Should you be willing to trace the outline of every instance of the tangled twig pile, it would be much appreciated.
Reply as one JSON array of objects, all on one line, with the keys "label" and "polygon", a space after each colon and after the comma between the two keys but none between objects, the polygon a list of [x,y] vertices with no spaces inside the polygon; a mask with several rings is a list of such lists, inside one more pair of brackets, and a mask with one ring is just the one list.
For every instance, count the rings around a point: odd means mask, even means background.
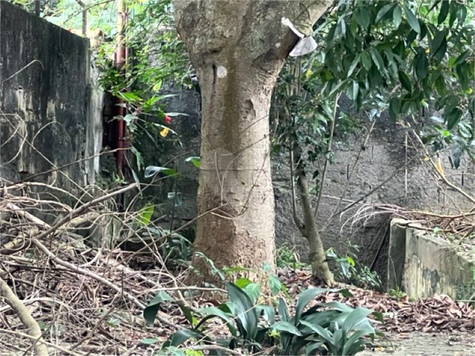
[{"label": "tangled twig pile", "polygon": [[[76,237],[68,228],[68,222],[93,211],[103,214],[112,213],[103,203],[135,186],[131,185],[121,189],[105,193],[73,209],[56,201],[36,200],[29,197],[11,193],[13,189],[4,189],[0,209],[0,355],[27,354],[32,351],[39,355],[129,354],[140,348],[150,347],[140,343],[144,338],[156,337],[159,329],[146,327],[141,314],[145,304],[160,290],[177,289],[177,279],[156,259],[153,271],[132,270],[129,266],[133,253],[119,249],[93,248],[70,241]],[[34,209],[41,211],[55,211],[59,218],[51,225],[30,213]],[[168,324],[166,328],[173,329],[175,325],[163,315],[158,315],[162,325]],[[130,219],[122,218],[123,225],[130,224]]]}]

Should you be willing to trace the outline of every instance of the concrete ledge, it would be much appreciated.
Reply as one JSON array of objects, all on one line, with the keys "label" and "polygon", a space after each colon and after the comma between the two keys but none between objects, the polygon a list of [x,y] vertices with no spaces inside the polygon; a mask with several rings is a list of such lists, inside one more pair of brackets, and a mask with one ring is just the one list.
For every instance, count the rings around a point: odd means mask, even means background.
[{"label": "concrete ledge", "polygon": [[417,225],[401,219],[394,219],[391,223],[388,259],[388,290],[398,288],[406,292],[408,296],[414,298],[427,297],[437,294],[446,294],[455,299],[469,299],[475,292],[475,252],[471,253],[464,252],[455,245],[449,242],[433,233],[417,229]]}]

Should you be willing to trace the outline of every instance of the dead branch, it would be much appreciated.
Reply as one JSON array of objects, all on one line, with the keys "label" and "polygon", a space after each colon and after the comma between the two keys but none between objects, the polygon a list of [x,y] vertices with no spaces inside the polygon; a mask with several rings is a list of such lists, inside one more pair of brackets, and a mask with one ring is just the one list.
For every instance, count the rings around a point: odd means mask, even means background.
[{"label": "dead branch", "polygon": [[417,133],[413,131],[412,133],[420,144],[429,160],[434,172],[435,172],[438,177],[442,180],[442,182],[462,195],[470,201],[470,202],[475,204],[475,198],[469,194],[467,193],[462,189],[451,182],[446,178],[444,174],[437,169],[437,166],[433,159],[431,158],[427,149],[423,143],[420,137]]},{"label": "dead branch", "polygon": [[326,229],[332,217],[339,215],[343,213],[351,208],[361,202],[376,191],[382,187],[388,182],[392,179],[403,170],[405,169],[407,165],[411,163],[415,158],[414,156],[407,164],[401,167],[370,191],[358,199],[354,201],[336,213],[332,213],[332,214],[328,220],[327,224],[322,228],[322,231]]},{"label": "dead branch", "polygon": [[52,168],[48,170],[28,176],[28,177],[7,185],[9,187],[19,185],[22,183],[29,182],[38,177],[62,170],[76,164],[93,159],[94,158],[102,156],[107,154],[111,154],[120,151],[130,151],[130,148],[116,148],[118,149],[113,149],[101,152],[96,154],[81,158],[69,163],[65,164],[61,166]]},{"label": "dead branch", "polygon": [[0,294],[10,306],[16,313],[23,324],[28,330],[29,335],[34,341],[33,348],[37,356],[48,356],[48,351],[43,339],[41,330],[38,324],[25,306],[17,296],[13,292],[6,282],[0,277]]},{"label": "dead branch", "polygon": [[111,198],[117,195],[120,195],[132,189],[137,187],[137,183],[133,183],[123,188],[112,192],[103,196],[97,198],[83,205],[72,211],[53,226],[44,232],[40,234],[36,237],[36,240],[43,238],[56,231],[62,226],[71,220],[80,215],[86,211],[93,206],[103,201]]},{"label": "dead branch", "polygon": [[[329,226],[331,221],[334,216],[336,216],[349,209],[348,207],[336,213],[347,191],[353,174],[360,159],[362,152],[365,150],[371,134],[374,129],[377,119],[377,117],[372,123],[369,129],[362,145],[356,157],[349,175],[341,196],[326,223],[320,231],[323,231]],[[352,205],[359,203],[358,202],[363,200],[367,197],[365,195]],[[370,193],[368,195],[370,194],[383,185],[384,183],[375,189]]]},{"label": "dead branch", "polygon": [[14,204],[10,203],[9,202],[6,206],[7,209],[12,211],[21,216],[29,220],[35,224],[41,227],[46,228],[51,228],[50,226],[40,219],[39,219],[33,215]]},{"label": "dead branch", "polygon": [[27,68],[35,63],[39,63],[43,70],[44,70],[44,66],[40,60],[36,59],[35,59],[20,69],[18,71],[14,73],[9,77],[3,80],[2,83],[4,83],[16,76]]},{"label": "dead branch", "polygon": [[106,279],[90,271],[81,268],[71,263],[62,260],[55,255],[45,246],[36,238],[32,238],[32,242],[44,253],[49,257],[56,263],[73,271],[76,273],[80,273],[86,276],[94,279],[114,290],[118,293],[121,294],[128,300],[134,304],[140,309],[144,309],[145,305],[143,304],[133,296],[130,294]]},{"label": "dead branch", "polygon": [[[34,238],[31,239],[33,244],[56,263],[73,271],[92,278],[106,285],[117,292],[121,294],[139,308],[143,310],[146,306],[130,294],[106,279],[90,271],[81,268],[71,263],[62,260],[52,253],[39,239],[43,238],[56,231],[63,225],[71,220],[75,217],[80,215],[88,209],[100,202],[110,198],[116,195],[121,194],[137,186],[133,183],[126,187],[95,199],[85,204],[74,210],[56,224]],[[23,216],[29,219],[40,226],[47,227],[48,225],[39,219],[26,212],[23,212]],[[13,208],[17,211],[17,207],[13,206]]]},{"label": "dead branch", "polygon": [[[55,190],[65,193],[77,203],[83,203],[71,192],[67,192],[48,184],[33,182],[23,182],[3,187],[0,208],[4,213],[0,227],[5,233],[2,237],[1,252],[6,252],[0,260],[0,272],[4,278],[12,281],[13,292],[20,296],[28,310],[37,310],[49,327],[43,337],[48,351],[52,354],[82,354],[86,348],[95,354],[107,348],[114,354],[122,353],[126,350],[132,350],[140,338],[155,337],[157,329],[142,328],[142,320],[136,313],[145,307],[148,297],[160,291],[167,290],[173,293],[193,311],[196,307],[195,302],[180,295],[182,290],[201,290],[194,287],[189,288],[181,284],[180,275],[174,276],[156,256],[156,251],[152,254],[119,250],[115,248],[108,253],[104,253],[104,248],[86,248],[85,244],[70,245],[74,240],[63,241],[64,233],[74,236],[77,227],[69,224],[92,212],[100,211],[100,215],[113,214],[121,220],[121,229],[143,238],[135,225],[136,217],[110,211],[107,202],[115,195],[136,187],[132,185],[113,192],[102,192],[103,196],[81,206],[64,205],[54,197]],[[175,312],[171,313],[158,311],[157,323],[168,332],[178,329],[183,321]],[[55,189],[48,200],[26,196],[21,190],[31,185],[40,185],[44,188]],[[12,354],[26,348],[20,344],[16,345],[3,342],[20,333],[0,331],[2,347]],[[0,302],[0,328],[11,330],[14,313],[4,313],[11,307]],[[41,214],[54,214],[58,216],[56,222],[49,224],[39,215],[35,216],[35,209]],[[158,269],[135,269],[136,263],[163,266]],[[63,334],[67,334],[70,343],[59,343]],[[177,229],[174,233],[194,222],[190,221]],[[150,226],[161,228],[152,221]],[[101,221],[94,221],[94,225],[100,225]],[[47,210],[41,210],[44,205],[48,205]],[[59,344],[64,350],[58,348],[53,344]],[[152,241],[145,249],[156,242]],[[103,314],[108,310],[113,310],[107,314]]]},{"label": "dead branch", "polygon": [[114,308],[110,308],[98,321],[94,327],[87,333],[87,335],[80,340],[74,345],[71,347],[70,351],[71,351],[77,348],[86,341],[90,339],[93,336],[97,329],[100,325],[114,310]]}]

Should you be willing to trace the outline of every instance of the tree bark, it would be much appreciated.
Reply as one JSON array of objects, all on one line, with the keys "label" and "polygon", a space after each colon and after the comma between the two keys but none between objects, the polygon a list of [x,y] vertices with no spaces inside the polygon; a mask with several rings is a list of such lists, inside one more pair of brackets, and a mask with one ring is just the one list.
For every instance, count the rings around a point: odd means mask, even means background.
[{"label": "tree bark", "polygon": [[23,324],[27,329],[28,333],[34,340],[33,349],[37,356],[48,356],[48,351],[46,346],[43,341],[41,329],[35,319],[31,315],[28,309],[24,305],[21,301],[13,292],[6,282],[0,277],[0,297],[4,298],[6,303],[16,312],[19,318]]},{"label": "tree bark", "polygon": [[[212,260],[217,267],[232,266],[259,268],[264,264],[274,265],[274,196],[271,177],[269,130],[268,116],[272,91],[285,59],[298,41],[298,37],[281,24],[281,17],[288,17],[304,34],[329,5],[330,1],[203,0],[174,0],[174,8],[178,31],[189,52],[192,63],[197,71],[202,95],[202,131],[200,181],[198,195],[198,210],[200,215],[194,247],[195,252],[200,252]],[[201,272],[201,276],[193,281],[199,282],[204,280],[218,282],[210,273],[203,260],[195,254],[192,265]]]},{"label": "tree bark", "polygon": [[309,260],[312,266],[312,277],[318,280],[319,284],[333,285],[334,281],[333,275],[330,270],[327,262],[325,262],[326,257],[322,242],[318,230],[315,217],[313,213],[307,178],[304,168],[302,165],[301,152],[300,148],[296,143],[294,147],[294,163],[296,166],[296,171],[297,183],[299,190],[303,215],[303,222],[296,222],[302,234],[307,240],[309,244]]}]

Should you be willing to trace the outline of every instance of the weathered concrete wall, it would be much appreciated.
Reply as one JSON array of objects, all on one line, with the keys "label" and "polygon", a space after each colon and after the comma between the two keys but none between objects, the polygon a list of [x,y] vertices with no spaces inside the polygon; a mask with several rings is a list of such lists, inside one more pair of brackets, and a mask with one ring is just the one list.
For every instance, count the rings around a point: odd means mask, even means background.
[{"label": "weathered concrete wall", "polygon": [[[394,174],[405,162],[404,135],[398,134],[396,125],[381,118],[381,123],[377,124],[367,144],[367,148],[360,152],[367,130],[362,130],[347,136],[336,136],[333,146],[333,163],[329,165],[324,184],[317,220],[325,248],[334,247],[341,254],[346,253],[350,245],[356,245],[360,247],[358,255],[360,260],[369,265],[376,256],[380,241],[384,237],[389,217],[382,215],[376,215],[357,224],[353,224],[351,219],[362,205],[358,204],[342,214],[336,214],[348,205],[364,196],[384,180]],[[307,258],[308,250],[307,243],[298,230],[293,221],[292,216],[291,194],[289,181],[290,173],[288,156],[274,160],[274,185],[276,196],[276,218],[277,244],[281,245],[285,243],[297,246],[303,260]],[[363,203],[383,203],[404,205],[409,203],[408,196],[416,199],[420,195],[410,186],[406,195],[404,188],[404,171],[402,171],[382,188],[364,199]],[[318,169],[322,174],[323,162],[314,165],[313,169]],[[349,176],[358,154],[360,155],[353,174]],[[378,257],[378,261],[385,260],[385,249],[382,249],[383,253]],[[383,272],[386,264],[377,267],[378,271]],[[410,173],[414,165],[407,169]],[[369,125],[362,120],[362,125]]]},{"label": "weathered concrete wall", "polygon": [[[381,275],[384,284],[386,273],[388,244],[386,234],[390,216],[370,207],[379,204],[393,204],[412,209],[428,210],[435,212],[453,213],[471,209],[473,204],[457,192],[448,188],[431,171],[419,146],[413,147],[416,143],[411,140],[411,135],[406,139],[407,129],[383,116],[378,120],[364,150],[360,151],[367,133],[367,129],[359,131],[354,135],[335,137],[333,148],[334,162],[328,166],[318,218],[321,234],[326,248],[333,246],[343,254],[350,242],[359,246],[359,258],[369,266],[376,257],[376,269]],[[284,157],[279,160],[275,160],[274,181],[276,196],[276,236],[278,245],[284,243],[296,244],[301,252],[302,257],[306,257],[307,243],[301,236],[292,219],[291,193],[289,187],[289,178],[288,158]],[[452,169],[446,151],[441,154],[442,163],[447,179],[471,194],[475,189],[473,177],[474,164],[464,159],[458,169]],[[366,197],[363,201],[342,214],[332,215],[362,197]],[[369,194],[377,186],[390,177],[389,181],[373,193]],[[361,219],[355,225],[352,218],[356,213]],[[353,175],[347,177],[359,155]],[[361,211],[362,203],[366,203],[365,211]],[[318,167],[321,173],[324,166],[319,163]],[[378,249],[382,241],[383,247],[378,255]],[[341,196],[343,201],[337,206]],[[371,125],[365,122],[366,128]],[[407,162],[407,169],[403,169]],[[464,185],[462,186],[462,173]]]},{"label": "weathered concrete wall", "polygon": [[87,109],[86,139],[84,156],[92,158],[85,160],[85,172],[86,184],[93,185],[95,182],[96,175],[100,173],[100,158],[99,154],[103,148],[103,133],[104,129],[103,124],[103,112],[105,93],[99,82],[100,72],[99,70],[95,65],[93,60],[89,66],[89,71],[86,75],[86,79],[89,83],[86,103]]},{"label": "weathered concrete wall", "polygon": [[475,281],[473,277],[473,270],[475,266],[475,252],[465,252],[453,244],[430,232],[423,231],[404,220],[396,219],[391,222],[390,245],[388,263],[388,289],[394,289],[398,287],[407,293],[408,297],[418,298],[431,296],[435,294],[446,294],[455,299],[467,299],[475,295]]},{"label": "weathered concrete wall", "polygon": [[390,224],[390,233],[388,247],[387,270],[387,290],[401,288],[403,279],[404,270],[404,266],[406,259],[406,227],[399,225],[401,221],[397,219],[393,219]]},{"label": "weathered concrete wall", "polygon": [[[81,160],[81,162],[36,178],[34,180],[57,185],[73,192],[79,187],[94,182],[94,169],[98,170],[97,159],[87,162],[83,158],[99,153],[101,135],[97,124],[100,120],[100,93],[90,85],[90,66],[88,41],[6,2],[0,1],[0,109],[1,127],[0,178],[15,181]],[[96,130],[95,134],[87,128]]]}]

